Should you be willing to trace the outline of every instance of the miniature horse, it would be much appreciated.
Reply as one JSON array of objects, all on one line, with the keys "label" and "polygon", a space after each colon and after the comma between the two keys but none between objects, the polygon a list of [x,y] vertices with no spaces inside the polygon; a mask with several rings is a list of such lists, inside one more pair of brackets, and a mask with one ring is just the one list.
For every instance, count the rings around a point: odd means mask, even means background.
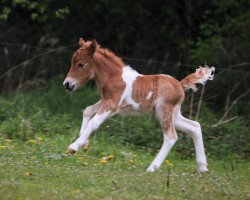
[{"label": "miniature horse", "polygon": [[71,62],[71,67],[63,84],[66,89],[70,91],[75,91],[82,87],[88,81],[92,79],[96,82],[101,98],[97,103],[86,108],[83,112],[83,119],[80,131],[80,137],[68,147],[68,153],[72,154],[79,150],[82,146],[87,145],[90,134],[94,131],[108,118],[118,113],[130,113],[131,111],[142,112],[155,112],[158,119],[163,130],[164,141],[159,153],[147,169],[147,172],[153,172],[158,169],[177,140],[177,136],[176,129],[187,133],[193,138],[195,147],[197,164],[200,172],[208,172],[207,163],[203,143],[201,128],[198,122],[187,119],[181,115],[181,105],[185,96],[184,89],[191,89],[196,90],[196,83],[204,84],[208,80],[212,80],[214,75],[215,67],[201,67],[194,73],[179,81],[172,77],[164,74],[154,75],[142,75],[137,72],[128,66],[125,66],[124,62],[112,52],[99,46],[95,40],[91,41],[84,41],[81,37],[79,43],[80,47],[73,55]]}]

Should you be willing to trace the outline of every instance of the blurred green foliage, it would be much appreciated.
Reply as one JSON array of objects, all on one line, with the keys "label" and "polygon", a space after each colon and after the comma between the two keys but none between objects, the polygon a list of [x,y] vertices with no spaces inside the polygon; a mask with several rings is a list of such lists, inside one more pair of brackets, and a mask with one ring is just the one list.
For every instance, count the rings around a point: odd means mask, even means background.
[{"label": "blurred green foliage", "polygon": [[216,77],[216,84],[211,84],[210,88],[206,91],[209,96],[217,95],[211,104],[220,108],[225,108],[226,99],[232,88],[240,82],[236,89],[231,95],[231,100],[236,98],[243,93],[248,90],[250,81],[249,71],[250,61],[250,14],[249,10],[250,4],[249,0],[195,1],[187,1],[183,2],[175,1],[167,2],[159,0],[153,1],[131,1],[101,0],[93,1],[89,0],[83,1],[79,0],[63,2],[48,0],[39,2],[31,0],[0,0],[0,36],[1,40],[0,45],[0,79],[3,83],[0,87],[1,94],[5,94],[14,89],[23,87],[27,82],[37,82],[50,79],[59,74],[65,74],[68,70],[72,53],[76,50],[79,36],[89,40],[95,38],[104,47],[109,48],[123,58],[125,62],[136,68],[139,72],[148,74],[157,73],[167,73],[180,78],[194,70],[198,66],[206,64],[215,66],[220,75]]},{"label": "blurred green foliage", "polygon": [[7,21],[14,15],[17,10],[21,10],[21,12],[25,12],[24,11],[28,13],[28,18],[32,20],[43,21],[47,21],[48,19],[44,16],[53,14],[55,17],[63,19],[63,18],[70,13],[69,8],[66,6],[62,7],[59,5],[57,9],[56,9],[51,13],[49,13],[49,9],[52,4],[56,2],[52,1],[44,1],[38,2],[34,0],[0,0],[0,5],[2,6],[2,10],[0,10],[0,21]]}]

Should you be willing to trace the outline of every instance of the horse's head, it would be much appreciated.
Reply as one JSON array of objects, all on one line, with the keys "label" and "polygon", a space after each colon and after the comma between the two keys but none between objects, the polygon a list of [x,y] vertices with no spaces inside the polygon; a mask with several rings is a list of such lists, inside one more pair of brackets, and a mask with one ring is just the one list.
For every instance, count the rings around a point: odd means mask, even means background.
[{"label": "horse's head", "polygon": [[96,41],[94,40],[91,42],[85,42],[81,37],[79,40],[79,49],[73,54],[71,62],[71,66],[69,71],[63,83],[64,87],[68,90],[70,91],[74,91],[82,87],[88,81],[94,77],[93,59],[93,56],[96,50],[98,45]]}]

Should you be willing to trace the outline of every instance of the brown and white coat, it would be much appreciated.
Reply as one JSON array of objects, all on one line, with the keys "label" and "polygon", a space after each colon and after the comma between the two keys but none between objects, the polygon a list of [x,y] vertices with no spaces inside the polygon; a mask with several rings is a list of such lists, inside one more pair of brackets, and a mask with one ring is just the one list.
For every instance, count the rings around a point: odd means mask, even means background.
[{"label": "brown and white coat", "polygon": [[97,103],[86,108],[83,112],[83,120],[80,132],[80,136],[74,143],[69,146],[68,152],[73,153],[77,151],[83,146],[87,144],[90,134],[95,130],[108,118],[117,113],[123,113],[128,114],[132,112],[138,112],[142,113],[149,112],[155,112],[156,116],[160,123],[163,130],[164,141],[161,149],[156,157],[147,169],[148,172],[152,172],[160,167],[166,156],[177,140],[177,136],[176,129],[187,133],[193,138],[196,152],[196,159],[199,171],[204,172],[208,171],[206,158],[204,150],[201,128],[198,122],[187,119],[181,115],[181,105],[185,96],[184,89],[191,89],[196,90],[196,83],[200,83],[204,84],[207,80],[212,80],[214,75],[215,67],[201,67],[194,73],[179,81],[172,77],[167,75],[144,75],[140,74],[128,66],[125,66],[124,62],[112,52],[99,46],[95,40],[85,42],[81,37],[79,41],[80,48],[74,53],[71,63],[71,67],[63,84],[67,90],[74,91],[82,87],[89,79],[94,79],[97,85],[101,98]]}]

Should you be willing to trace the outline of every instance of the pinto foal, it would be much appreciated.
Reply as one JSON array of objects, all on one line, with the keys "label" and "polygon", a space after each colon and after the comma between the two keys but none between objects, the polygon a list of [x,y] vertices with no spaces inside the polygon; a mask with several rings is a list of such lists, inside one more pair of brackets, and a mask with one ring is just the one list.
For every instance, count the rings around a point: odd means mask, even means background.
[{"label": "pinto foal", "polygon": [[195,147],[197,165],[200,172],[204,172],[208,171],[206,158],[204,150],[201,128],[198,122],[187,119],[181,115],[181,105],[185,96],[184,89],[191,89],[196,90],[196,83],[204,83],[208,80],[212,80],[214,75],[215,67],[201,67],[194,73],[179,81],[170,76],[161,74],[159,75],[141,75],[131,68],[125,65],[122,60],[110,51],[99,46],[95,40],[91,41],[84,41],[81,37],[79,43],[80,47],[73,55],[70,69],[63,84],[67,90],[74,91],[82,87],[89,79],[94,79],[97,85],[101,98],[97,103],[86,108],[83,112],[83,119],[80,131],[80,137],[68,147],[68,153],[74,153],[79,150],[82,146],[88,144],[88,139],[91,133],[97,129],[106,119],[117,113],[128,113],[132,111],[141,112],[155,112],[158,119],[163,130],[164,141],[159,153],[147,169],[148,172],[152,172],[159,168],[169,152],[177,140],[177,136],[176,129],[185,132],[193,138]]}]

